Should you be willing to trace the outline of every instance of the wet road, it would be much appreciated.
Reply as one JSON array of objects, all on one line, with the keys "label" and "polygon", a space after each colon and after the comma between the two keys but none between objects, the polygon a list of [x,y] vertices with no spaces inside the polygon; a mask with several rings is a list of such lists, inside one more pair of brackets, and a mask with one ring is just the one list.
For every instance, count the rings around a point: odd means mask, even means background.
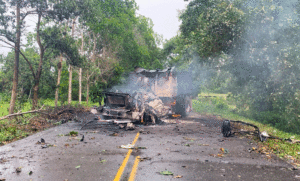
[{"label": "wet road", "polygon": [[[167,123],[161,125],[145,126],[141,125],[132,131],[121,130],[115,125],[100,123],[90,125],[81,130],[81,122],[71,122],[39,133],[7,145],[0,147],[0,177],[10,181],[38,180],[47,181],[59,180],[78,181],[82,180],[91,181],[102,180],[107,181],[116,179],[125,180],[132,179],[142,181],[149,180],[250,180],[299,180],[300,174],[298,170],[290,170],[292,166],[277,158],[269,159],[263,154],[248,151],[253,147],[257,147],[256,143],[246,138],[237,137],[223,138],[220,132],[220,123],[219,119],[205,117],[193,113],[189,118],[177,120],[166,120]],[[135,146],[147,149],[128,149],[120,148],[121,145],[131,144],[136,140]],[[43,149],[40,144],[36,144],[41,138],[45,138],[46,144],[54,145]],[[80,134],[76,137],[63,136],[74,130]],[[161,171],[169,171],[174,175],[160,175]],[[93,115],[84,116],[84,119],[93,119]],[[21,167],[21,172],[16,172],[17,167]],[[85,135],[84,142],[79,140]],[[140,162],[134,160],[139,157]],[[226,153],[222,152],[223,147]]]}]

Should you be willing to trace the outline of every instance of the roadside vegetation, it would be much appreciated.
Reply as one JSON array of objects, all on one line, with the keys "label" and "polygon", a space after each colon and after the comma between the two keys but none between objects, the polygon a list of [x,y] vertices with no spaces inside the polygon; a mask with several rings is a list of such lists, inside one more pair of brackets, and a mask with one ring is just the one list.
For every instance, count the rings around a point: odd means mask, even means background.
[{"label": "roadside vegetation", "polygon": [[[223,119],[233,120],[237,120],[253,124],[259,127],[261,132],[266,131],[270,135],[278,137],[284,139],[296,140],[300,140],[300,133],[293,133],[289,131],[284,131],[285,127],[281,128],[280,126],[271,124],[271,123],[267,124],[266,121],[260,119],[258,120],[250,116],[244,112],[243,113],[239,113],[236,108],[234,101],[230,98],[231,94],[202,93],[198,95],[197,99],[193,100],[193,111],[212,116],[219,116]],[[300,144],[296,143],[292,143],[275,139],[269,139],[265,142],[259,142],[258,137],[253,137],[260,145],[260,150],[256,151],[262,151],[269,154],[272,153],[277,155],[282,158],[292,160],[292,164],[300,168]],[[246,127],[242,129],[247,129]],[[264,146],[266,148],[263,150]],[[268,120],[269,118],[265,118]]]},{"label": "roadside vegetation", "polygon": [[[25,114],[20,116],[12,117],[14,118],[0,120],[0,145],[6,144],[23,138],[35,133],[49,128],[55,126],[62,124],[61,120],[54,119],[50,119],[43,115],[38,113],[34,113],[30,114]],[[86,103],[79,104],[78,101],[72,101],[70,105],[66,104],[58,105],[57,109],[62,109],[66,106],[76,110],[84,109],[89,110],[89,108],[95,105],[98,105],[98,103],[89,102],[88,106]],[[54,100],[48,100],[40,100],[39,105],[43,105],[47,110],[55,109],[55,104]],[[17,112],[26,112],[31,110],[32,106],[30,102],[27,102],[20,105],[17,102],[16,107],[19,108]],[[0,102],[0,111],[1,117],[8,115],[9,103],[7,102]]]}]

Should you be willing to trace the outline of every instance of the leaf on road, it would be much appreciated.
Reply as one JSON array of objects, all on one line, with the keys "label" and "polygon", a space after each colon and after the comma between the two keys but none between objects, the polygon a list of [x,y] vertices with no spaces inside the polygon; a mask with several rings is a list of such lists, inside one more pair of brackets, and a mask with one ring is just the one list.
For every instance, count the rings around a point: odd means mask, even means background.
[{"label": "leaf on road", "polygon": [[192,138],[184,137],[182,138],[189,141],[194,141],[196,139]]},{"label": "leaf on road", "polygon": [[184,176],[178,175],[173,178],[182,178]]},{"label": "leaf on road", "polygon": [[69,136],[76,137],[78,134],[78,132],[74,131],[70,131],[68,135]]},{"label": "leaf on road", "polygon": [[79,164],[78,166],[74,167],[77,169],[81,167]]},{"label": "leaf on road", "polygon": [[118,136],[118,133],[113,133],[108,136]]},{"label": "leaf on road", "polygon": [[221,152],[226,154],[229,153],[229,150],[225,148],[220,148],[220,150]]},{"label": "leaf on road", "polygon": [[100,163],[105,163],[106,162],[105,158],[104,160],[100,160]]},{"label": "leaf on road", "polygon": [[169,171],[161,171],[160,174],[163,175],[173,175],[173,173]]}]

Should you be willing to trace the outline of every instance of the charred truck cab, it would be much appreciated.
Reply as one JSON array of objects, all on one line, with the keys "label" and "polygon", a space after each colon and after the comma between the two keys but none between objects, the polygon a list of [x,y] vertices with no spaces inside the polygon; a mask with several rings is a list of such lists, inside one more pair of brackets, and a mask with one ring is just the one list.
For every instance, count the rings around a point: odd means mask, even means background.
[{"label": "charred truck cab", "polygon": [[[130,87],[129,93],[106,92],[105,95],[104,106],[102,110],[102,115],[107,119],[129,119],[132,121],[150,122],[155,123],[161,118],[166,116],[177,117],[185,117],[192,107],[190,96],[187,94],[183,94],[182,87],[189,89],[188,86],[184,86],[184,80],[177,77],[174,67],[162,70],[147,70],[140,68],[136,68],[135,71],[130,74],[128,87]],[[183,84],[177,81],[180,80]]]},{"label": "charred truck cab", "polygon": [[125,93],[120,93],[106,92],[105,95],[103,111],[102,115],[106,118],[123,119],[125,119],[130,118],[128,114],[131,110],[130,109],[129,101],[130,95]]}]

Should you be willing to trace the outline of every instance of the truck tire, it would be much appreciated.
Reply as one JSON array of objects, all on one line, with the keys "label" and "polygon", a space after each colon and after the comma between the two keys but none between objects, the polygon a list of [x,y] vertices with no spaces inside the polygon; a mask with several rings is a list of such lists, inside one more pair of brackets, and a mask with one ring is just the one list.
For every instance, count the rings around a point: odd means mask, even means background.
[{"label": "truck tire", "polygon": [[176,112],[175,110],[175,114],[180,114],[182,117],[186,117],[187,116],[185,100],[185,96],[178,96],[176,99],[176,103],[175,108]]}]

